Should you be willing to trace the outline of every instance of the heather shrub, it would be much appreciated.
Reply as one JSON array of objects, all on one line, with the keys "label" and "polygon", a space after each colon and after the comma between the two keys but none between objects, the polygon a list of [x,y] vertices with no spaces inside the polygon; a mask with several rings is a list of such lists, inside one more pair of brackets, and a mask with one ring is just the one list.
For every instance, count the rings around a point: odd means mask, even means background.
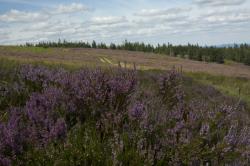
[{"label": "heather shrub", "polygon": [[28,119],[28,130],[31,141],[38,145],[38,144],[43,145],[49,142],[54,139],[62,139],[66,137],[66,123],[64,119],[63,112],[64,108],[63,107],[66,100],[64,100],[64,95],[62,90],[54,88],[46,88],[42,94],[38,93],[36,93],[32,94],[29,101],[28,100],[24,109]]},{"label": "heather shrub", "polygon": [[49,144],[46,148],[42,149],[35,149],[25,152],[26,159],[28,165],[108,165],[112,164],[112,162],[110,150],[107,145],[108,142],[101,141],[100,137],[95,128],[95,125],[91,123],[93,122],[89,122],[82,125],[77,125],[72,128],[68,134],[67,139],[63,144]]},{"label": "heather shrub", "polygon": [[13,108],[7,111],[9,111],[9,117],[7,122],[0,122],[0,164],[3,165],[11,165],[11,160],[16,160],[17,156],[23,153],[27,146],[27,142],[26,139],[28,135],[24,119],[22,112],[22,110],[15,108]]},{"label": "heather shrub", "polygon": [[182,88],[181,87],[182,84],[181,83],[182,78],[180,74],[175,70],[171,70],[171,71],[160,77],[159,84],[159,94],[161,95],[165,105],[169,108],[167,109],[171,109],[175,106],[179,104],[179,102],[183,102],[183,97],[184,97]]},{"label": "heather shrub", "polygon": [[[69,72],[63,69],[51,69],[41,66],[26,65],[21,68],[16,83],[17,87],[1,93],[0,104],[2,111],[0,118],[0,165],[7,165],[208,165],[248,165],[250,152],[250,133],[249,118],[241,102],[236,102],[223,96],[212,100],[199,97],[203,93],[209,98],[221,95],[211,87],[192,87],[192,92],[199,94],[192,97],[186,92],[183,75],[174,70],[170,71],[160,76],[154,74],[150,76],[144,75],[142,80],[136,71],[118,68],[110,70],[94,69],[96,70],[84,69]],[[8,85],[2,85],[1,88],[8,89]],[[147,85],[141,81],[147,79]]]},{"label": "heather shrub", "polygon": [[27,89],[25,84],[21,81],[17,81],[19,82],[16,82],[9,84],[6,82],[0,83],[0,111],[3,110],[4,110],[10,107],[19,107],[24,105],[27,99],[29,92],[28,94],[28,89]]}]

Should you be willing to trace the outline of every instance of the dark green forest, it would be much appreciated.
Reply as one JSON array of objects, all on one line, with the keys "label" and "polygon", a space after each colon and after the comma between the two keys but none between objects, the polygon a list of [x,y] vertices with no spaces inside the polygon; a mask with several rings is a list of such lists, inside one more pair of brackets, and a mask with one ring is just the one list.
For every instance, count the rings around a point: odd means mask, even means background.
[{"label": "dark green forest", "polygon": [[98,43],[94,40],[92,43],[86,42],[71,42],[64,40],[59,40],[56,42],[40,42],[36,44],[28,43],[24,46],[35,47],[42,47],[47,48],[52,47],[75,48],[91,48],[108,49],[119,50],[140,51],[152,53],[169,55],[169,56],[185,58],[193,60],[209,62],[214,62],[222,64],[226,60],[231,60],[237,62],[243,63],[250,66],[250,45],[246,44],[235,44],[231,46],[224,47],[208,46],[202,46],[190,44],[184,45],[174,45],[169,43],[167,44],[157,44],[159,45],[146,44],[142,42],[130,42],[126,40],[121,44],[116,44],[112,43],[108,45],[104,43]]}]

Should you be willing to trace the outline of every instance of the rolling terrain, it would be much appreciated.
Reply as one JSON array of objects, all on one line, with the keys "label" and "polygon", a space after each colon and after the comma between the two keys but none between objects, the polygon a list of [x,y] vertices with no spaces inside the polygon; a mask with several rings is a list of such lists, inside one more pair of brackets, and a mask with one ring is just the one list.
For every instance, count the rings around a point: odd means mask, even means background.
[{"label": "rolling terrain", "polygon": [[119,62],[123,63],[127,63],[127,67],[133,67],[133,63],[135,63],[138,69],[145,70],[150,70],[154,69],[159,70],[166,70],[170,69],[174,66],[178,68],[182,67],[184,72],[202,72],[214,75],[220,75],[234,77],[239,77],[250,78],[250,66],[245,66],[245,65],[233,62],[232,63],[224,64],[208,63],[189,60],[180,58],[172,57],[150,53],[127,51],[116,50],[98,49],[74,48],[41,48],[35,47],[31,48],[25,47],[0,47],[0,57],[15,60],[26,62],[41,62],[51,64],[61,64],[70,65],[75,67],[88,66],[117,66]]},{"label": "rolling terrain", "polygon": [[40,64],[40,63],[53,66],[57,65],[75,69],[83,67],[89,67],[93,68],[100,67],[107,67],[118,66],[119,62],[122,67],[133,68],[135,64],[137,69],[144,71],[153,70],[162,71],[171,69],[174,67],[181,70],[189,76],[193,78],[199,83],[211,85],[227,95],[233,96],[242,99],[250,104],[250,67],[239,63],[229,61],[224,64],[209,63],[190,60],[176,57],[172,57],[164,55],[149,53],[118,50],[102,49],[80,48],[52,48],[30,47],[0,46],[0,58],[3,60],[15,61],[19,63],[35,63]]},{"label": "rolling terrain", "polygon": [[233,165],[238,162],[245,166],[249,162],[250,140],[249,116],[250,96],[250,67],[228,61],[224,64],[207,63],[189,60],[163,55],[139,52],[95,49],[20,47],[0,47],[0,165],[39,165],[114,165],[118,163],[125,165],[198,165],[212,163],[212,165]]}]

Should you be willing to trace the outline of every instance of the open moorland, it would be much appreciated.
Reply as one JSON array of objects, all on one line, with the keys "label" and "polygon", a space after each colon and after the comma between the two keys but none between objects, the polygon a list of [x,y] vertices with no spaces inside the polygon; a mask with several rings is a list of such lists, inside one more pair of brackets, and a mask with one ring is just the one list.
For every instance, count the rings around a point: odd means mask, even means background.
[{"label": "open moorland", "polygon": [[250,0],[103,0],[0,0],[0,166],[250,166]]},{"label": "open moorland", "polygon": [[140,52],[104,49],[68,48],[53,48],[0,46],[0,165],[132,165],[248,165],[250,154],[250,126],[249,122],[250,90],[250,67],[239,63],[228,61],[223,64],[200,62],[157,54]]},{"label": "open moorland", "polygon": [[49,64],[62,64],[69,65],[77,67],[86,66],[117,66],[119,62],[122,63],[127,63],[127,67],[133,67],[134,62],[139,69],[144,70],[156,69],[157,70],[168,70],[173,68],[173,66],[180,68],[182,67],[183,71],[188,72],[204,72],[209,74],[235,77],[239,77],[250,78],[250,67],[239,63],[233,62],[226,64],[221,64],[201,62],[185,59],[150,53],[139,52],[118,50],[103,49],[71,48],[51,48],[29,47],[0,47],[0,57],[18,60],[24,62],[43,62]]},{"label": "open moorland", "polygon": [[231,96],[243,98],[246,102],[250,103],[250,67],[242,64],[231,61],[226,61],[225,64],[210,63],[197,61],[157,54],[122,50],[99,49],[83,48],[53,48],[31,47],[25,47],[5,46],[0,48],[0,58],[3,60],[13,60],[22,63],[31,63],[41,64],[62,66],[75,69],[83,67],[89,67],[93,68],[100,67],[112,67],[121,65],[121,66],[129,68],[134,68],[134,64],[138,70],[169,70],[174,67],[180,69],[187,75],[204,84],[212,85],[226,94]]}]

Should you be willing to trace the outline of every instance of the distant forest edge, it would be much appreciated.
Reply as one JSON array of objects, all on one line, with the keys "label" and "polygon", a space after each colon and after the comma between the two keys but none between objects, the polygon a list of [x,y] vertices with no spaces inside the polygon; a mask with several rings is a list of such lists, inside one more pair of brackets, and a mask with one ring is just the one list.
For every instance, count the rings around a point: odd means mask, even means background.
[{"label": "distant forest edge", "polygon": [[58,42],[40,42],[36,44],[26,43],[25,46],[32,47],[42,47],[47,48],[52,47],[75,48],[91,48],[108,49],[119,50],[140,51],[161,54],[169,55],[169,56],[185,58],[193,60],[209,62],[214,62],[222,64],[225,60],[230,60],[246,64],[246,65],[250,65],[250,45],[246,44],[243,44],[224,47],[208,46],[203,47],[198,45],[191,45],[193,44],[183,45],[161,44],[159,44],[156,46],[150,44],[146,44],[142,42],[129,42],[126,40],[121,44],[116,44],[112,43],[108,45],[104,43],[98,43],[94,40],[92,43],[86,42],[71,42],[64,40],[58,40]]}]

